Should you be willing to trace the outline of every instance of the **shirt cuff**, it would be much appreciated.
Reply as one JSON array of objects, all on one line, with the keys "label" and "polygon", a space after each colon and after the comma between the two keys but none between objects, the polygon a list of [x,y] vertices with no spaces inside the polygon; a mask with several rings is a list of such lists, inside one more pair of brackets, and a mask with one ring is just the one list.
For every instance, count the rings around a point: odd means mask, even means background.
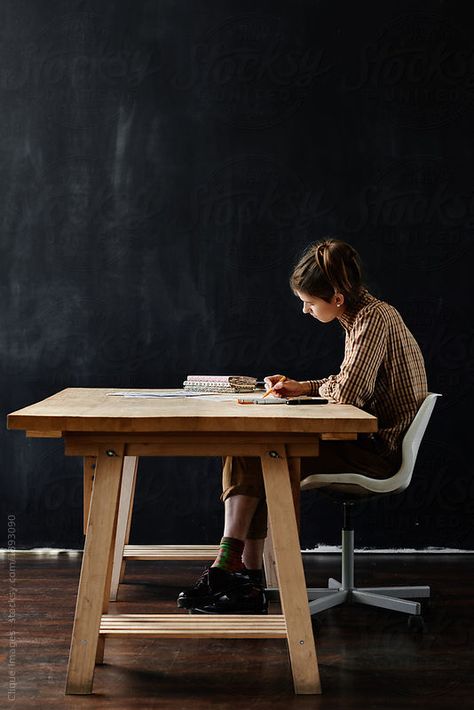
[{"label": "shirt cuff", "polygon": [[309,380],[305,381],[310,385],[310,390],[309,395],[312,396],[319,396],[319,389],[321,385],[326,381],[324,380]]}]

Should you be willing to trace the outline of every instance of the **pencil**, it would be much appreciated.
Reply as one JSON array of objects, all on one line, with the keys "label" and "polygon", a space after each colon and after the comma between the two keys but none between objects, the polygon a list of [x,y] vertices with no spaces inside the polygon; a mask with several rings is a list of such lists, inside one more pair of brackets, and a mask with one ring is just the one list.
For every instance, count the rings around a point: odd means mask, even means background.
[{"label": "pencil", "polygon": [[277,382],[263,395],[262,399],[266,398],[266,397],[274,391],[276,384],[277,384],[286,380],[287,379],[286,376],[281,376]]}]

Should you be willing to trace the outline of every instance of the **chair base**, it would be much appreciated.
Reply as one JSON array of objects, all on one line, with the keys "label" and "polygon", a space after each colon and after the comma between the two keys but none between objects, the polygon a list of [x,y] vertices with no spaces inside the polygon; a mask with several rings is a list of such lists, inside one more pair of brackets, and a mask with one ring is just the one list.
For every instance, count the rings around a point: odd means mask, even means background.
[{"label": "chair base", "polygon": [[421,615],[421,603],[408,600],[412,598],[429,598],[431,589],[427,586],[403,587],[365,587],[361,588],[355,587],[344,589],[341,583],[336,580],[330,579],[327,588],[308,588],[308,594],[310,613],[314,615],[329,608],[347,603],[352,604],[356,603],[364,605],[373,606],[417,616]]},{"label": "chair base", "polygon": [[[421,615],[421,606],[419,602],[409,601],[410,598],[430,598],[430,586],[398,587],[352,587],[344,590],[340,581],[330,578],[328,582],[328,588],[308,588],[309,609],[312,616],[327,609],[344,604],[359,604],[378,607],[417,616]],[[278,588],[270,588],[266,590],[266,595],[269,601],[277,601],[279,597]]]},{"label": "chair base", "polygon": [[345,604],[361,604],[404,613],[421,619],[421,604],[416,601],[410,601],[410,598],[430,598],[430,586],[370,587],[355,587],[354,582],[354,532],[351,521],[352,501],[344,501],[343,505],[344,519],[344,525],[342,530],[341,581],[330,577],[327,588],[308,588],[309,609],[312,616],[329,608]]}]

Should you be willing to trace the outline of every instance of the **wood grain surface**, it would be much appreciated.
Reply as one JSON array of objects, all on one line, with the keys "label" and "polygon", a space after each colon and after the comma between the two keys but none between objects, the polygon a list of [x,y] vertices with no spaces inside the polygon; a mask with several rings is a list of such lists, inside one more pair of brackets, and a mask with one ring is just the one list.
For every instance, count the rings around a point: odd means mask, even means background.
[{"label": "wood grain surface", "polygon": [[118,432],[201,431],[253,432],[257,431],[333,433],[374,432],[377,428],[377,421],[375,417],[351,405],[335,404],[289,407],[283,406],[240,405],[235,401],[212,401],[208,398],[154,398],[146,399],[111,396],[107,393],[119,390],[100,388],[68,388],[44,400],[11,413],[8,417],[8,429],[27,429],[37,435],[55,432]]}]

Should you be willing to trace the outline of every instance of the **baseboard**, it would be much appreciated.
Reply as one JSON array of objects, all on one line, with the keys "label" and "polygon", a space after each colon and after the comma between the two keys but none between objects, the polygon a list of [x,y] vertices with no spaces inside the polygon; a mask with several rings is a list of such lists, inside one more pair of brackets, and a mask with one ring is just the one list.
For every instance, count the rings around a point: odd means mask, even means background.
[{"label": "baseboard", "polygon": [[[363,553],[378,554],[474,554],[474,550],[451,548],[427,547],[425,548],[356,548],[354,553],[365,554]],[[314,548],[301,550],[302,554],[317,554],[321,553],[328,554],[336,554],[341,552],[341,546],[319,545]]]},{"label": "baseboard", "polygon": [[[418,549],[412,548],[360,548],[355,550],[355,553],[364,554],[474,554],[474,550],[450,548],[427,547]],[[62,555],[71,556],[82,555],[83,549],[43,548],[35,548],[21,549],[17,548],[13,550],[0,549],[0,555],[17,554],[15,555],[28,554],[34,554],[40,556],[49,557]],[[319,545],[314,548],[301,550],[303,555],[316,554],[338,554],[342,551],[340,546],[323,545]]]}]

